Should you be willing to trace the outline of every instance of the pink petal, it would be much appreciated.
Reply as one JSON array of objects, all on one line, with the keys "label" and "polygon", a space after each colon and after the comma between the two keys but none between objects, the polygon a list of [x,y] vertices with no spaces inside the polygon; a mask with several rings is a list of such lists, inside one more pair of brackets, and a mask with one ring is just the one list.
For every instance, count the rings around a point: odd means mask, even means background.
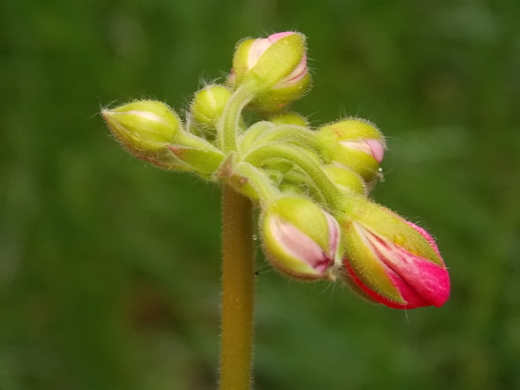
[{"label": "pink petal", "polygon": [[374,139],[368,139],[364,141],[369,145],[371,152],[370,154],[378,161],[379,164],[383,159],[385,146],[381,141]]},{"label": "pink petal", "polygon": [[299,259],[307,264],[319,273],[324,273],[329,267],[333,260],[317,243],[292,224],[280,218],[272,218],[270,222],[270,226],[273,236],[276,237],[278,242],[285,250],[289,254],[293,257]]},{"label": "pink petal", "polygon": [[374,139],[362,139],[360,140],[344,141],[340,141],[340,144],[347,147],[364,152],[365,153],[372,156],[376,161],[381,162],[383,158],[384,154],[384,145],[381,141]]},{"label": "pink petal", "polygon": [[267,39],[272,43],[273,43],[279,40],[284,37],[289,36],[287,35],[292,35],[295,33],[290,31],[288,32],[283,32],[277,33],[270,35]]},{"label": "pink petal", "polygon": [[404,305],[400,303],[391,300],[381,295],[368,287],[359,279],[350,265],[347,259],[344,259],[344,263],[348,272],[350,278],[374,301],[395,309],[411,309],[425,306],[429,306],[429,303],[425,301],[409,286],[399,278],[399,276],[389,269],[389,276],[402,297],[408,302]]}]

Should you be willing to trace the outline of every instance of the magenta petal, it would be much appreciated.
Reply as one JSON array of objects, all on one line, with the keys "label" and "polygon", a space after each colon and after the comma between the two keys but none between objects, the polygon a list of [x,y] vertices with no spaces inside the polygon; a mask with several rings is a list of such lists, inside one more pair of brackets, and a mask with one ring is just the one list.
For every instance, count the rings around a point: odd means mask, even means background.
[{"label": "magenta petal", "polygon": [[[367,243],[384,267],[389,278],[394,286],[399,292],[403,300],[407,301],[407,307],[415,307],[433,305],[439,307],[443,305],[449,297],[450,289],[450,281],[448,272],[444,265],[440,265],[412,253],[403,247],[397,245],[390,241],[379,236],[358,224],[358,229],[363,232]],[[413,227],[428,240],[430,244],[437,253],[437,248],[430,236],[423,230],[417,227]]]},{"label": "magenta petal", "polygon": [[421,297],[394,272],[388,269],[387,270],[388,274],[394,285],[407,302],[406,304],[402,304],[389,299],[371,289],[360,280],[346,259],[344,259],[344,264],[348,272],[348,276],[369,298],[375,302],[379,303],[391,308],[398,309],[412,309],[420,307],[429,306],[430,304],[422,299]]},{"label": "magenta petal", "polygon": [[[399,248],[403,257],[401,262],[392,263],[390,267],[399,274],[400,277],[418,293],[421,297],[432,305],[439,307],[443,305],[449,297],[450,291],[450,281],[447,269],[420,257],[413,255],[401,248]],[[403,296],[404,300],[408,300]]]},{"label": "magenta petal", "polygon": [[[370,231],[366,230],[368,236],[378,257],[386,266],[392,270],[409,286],[420,296],[431,305],[439,307],[443,305],[449,296],[450,288],[450,282],[449,275],[446,268],[409,252],[405,249],[381,238]],[[402,295],[403,299],[409,302],[406,296]],[[408,290],[403,287],[403,292]]]},{"label": "magenta petal", "polygon": [[399,275],[392,271],[388,269],[388,274],[394,285],[398,290],[401,296],[407,303],[403,308],[409,309],[428,306],[432,304],[426,300],[411,286],[402,279]]}]

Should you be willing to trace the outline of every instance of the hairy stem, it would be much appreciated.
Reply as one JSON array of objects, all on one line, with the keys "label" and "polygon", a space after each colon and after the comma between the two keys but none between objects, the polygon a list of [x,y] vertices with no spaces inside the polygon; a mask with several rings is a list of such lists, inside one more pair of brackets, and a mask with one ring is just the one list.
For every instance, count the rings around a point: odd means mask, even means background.
[{"label": "hairy stem", "polygon": [[224,186],[222,203],[223,217],[223,265],[222,288],[221,348],[220,375],[220,390],[246,390],[250,389],[252,378],[253,320],[254,306],[254,247],[253,237],[252,206],[251,201],[228,186]]},{"label": "hairy stem", "polygon": [[263,203],[268,204],[276,198],[280,196],[280,192],[276,186],[274,186],[269,177],[264,171],[246,162],[236,164],[235,169],[237,173],[246,177],[251,185],[255,189],[259,196],[259,201],[262,206]]},{"label": "hairy stem", "polygon": [[343,204],[343,195],[339,189],[335,186],[323,171],[320,165],[310,157],[305,149],[297,146],[288,146],[278,143],[274,143],[259,147],[248,154],[243,160],[250,163],[255,166],[261,167],[266,162],[274,158],[281,158],[295,164],[305,172],[312,181],[316,188],[321,194],[325,200],[333,210],[340,209]]},{"label": "hairy stem", "polygon": [[219,136],[220,149],[225,153],[237,150],[237,132],[240,127],[241,117],[241,113],[244,108],[252,99],[254,95],[249,85],[242,85],[233,93],[227,104],[221,119],[217,126],[218,138]]}]

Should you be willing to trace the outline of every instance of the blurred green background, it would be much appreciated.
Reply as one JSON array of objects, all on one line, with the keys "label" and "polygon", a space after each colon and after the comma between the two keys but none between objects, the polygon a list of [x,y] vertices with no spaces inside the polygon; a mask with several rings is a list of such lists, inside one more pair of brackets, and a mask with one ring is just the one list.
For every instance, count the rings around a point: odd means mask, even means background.
[{"label": "blurred green background", "polygon": [[307,35],[314,80],[313,91],[295,106],[317,126],[348,115],[358,115],[377,123],[387,137],[390,148],[383,164],[385,179],[374,192],[375,199],[428,229],[436,238],[452,274],[452,297],[442,309],[426,308],[405,312],[366,304],[338,285],[292,283],[272,270],[259,255],[257,284],[255,389],[300,389],[520,389],[520,2],[509,0],[403,1],[348,0],[233,1],[173,0],[1,0],[0,15],[0,390],[214,389],[218,370],[220,217],[218,188],[191,176],[161,171],[133,158],[114,142],[97,113],[104,106],[143,97],[164,100],[181,112],[203,81],[221,80],[229,69],[235,43],[240,39],[294,28]]}]

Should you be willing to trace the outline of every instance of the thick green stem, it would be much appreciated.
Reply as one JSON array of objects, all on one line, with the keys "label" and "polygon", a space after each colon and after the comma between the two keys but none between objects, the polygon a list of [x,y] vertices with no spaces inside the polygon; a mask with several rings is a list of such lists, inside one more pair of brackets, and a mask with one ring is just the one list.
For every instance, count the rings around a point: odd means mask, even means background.
[{"label": "thick green stem", "polygon": [[280,141],[285,141],[298,144],[304,147],[308,147],[318,152],[321,150],[319,144],[316,139],[316,133],[305,127],[294,125],[277,125],[275,129],[262,135],[257,142],[264,143]]},{"label": "thick green stem", "polygon": [[249,390],[252,382],[253,321],[254,307],[254,251],[252,209],[251,201],[228,186],[224,186],[222,203],[223,217],[223,253],[222,300],[220,382],[219,390]]},{"label": "thick green stem", "polygon": [[238,163],[235,167],[236,172],[240,175],[242,175],[247,178],[252,187],[256,190],[261,204],[263,202],[267,204],[274,200],[280,196],[280,192],[276,186],[274,186],[271,180],[267,174],[262,170],[246,162],[241,162],[243,163]]}]

